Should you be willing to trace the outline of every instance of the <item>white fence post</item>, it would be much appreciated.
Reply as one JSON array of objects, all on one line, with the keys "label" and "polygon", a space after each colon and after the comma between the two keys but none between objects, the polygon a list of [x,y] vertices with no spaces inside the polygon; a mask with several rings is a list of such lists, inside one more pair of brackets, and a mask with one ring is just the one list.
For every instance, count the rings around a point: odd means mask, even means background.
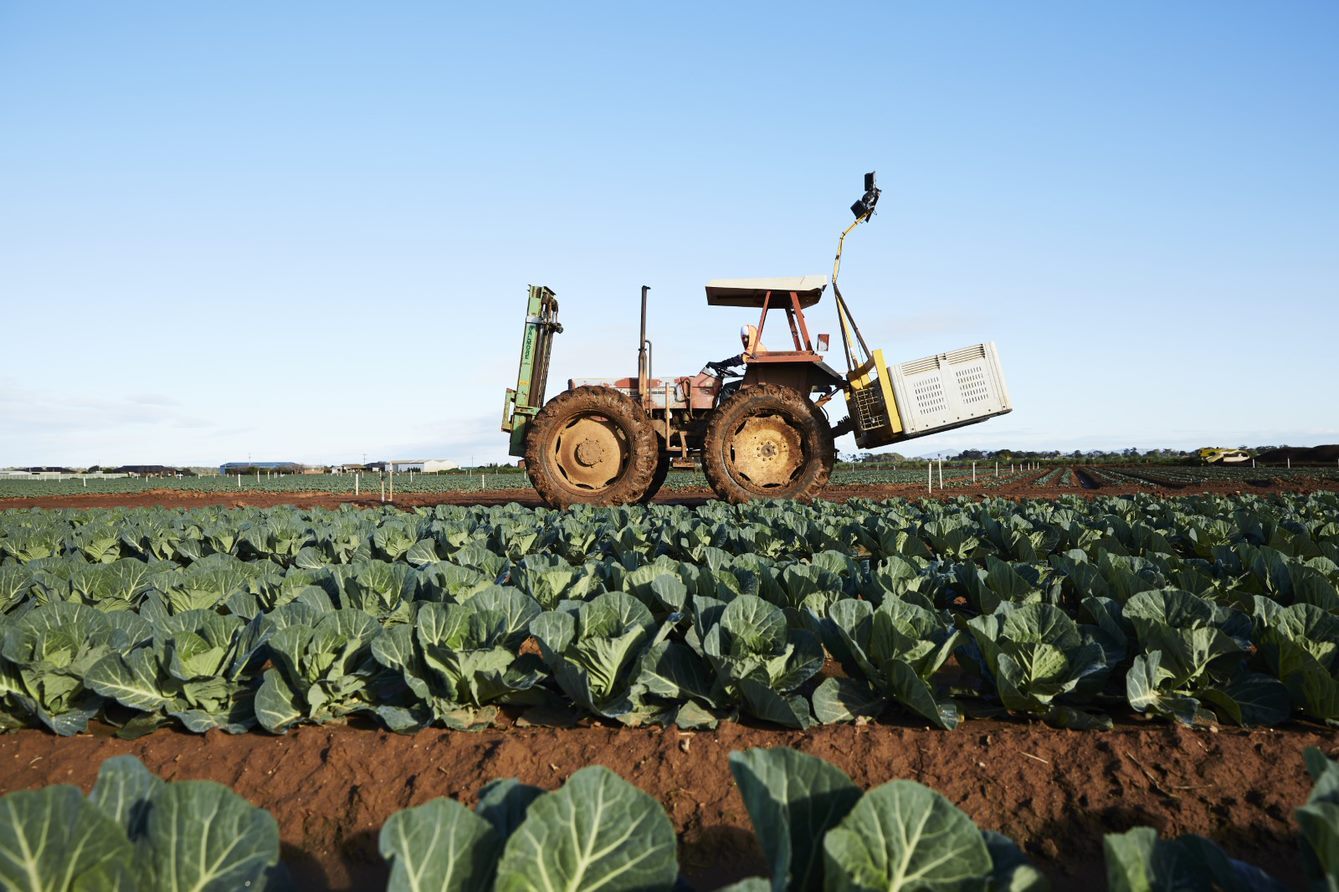
[{"label": "white fence post", "polygon": [[359,494],[360,477],[358,472],[355,472],[355,490],[354,494],[356,498]]},{"label": "white fence post", "polygon": [[939,461],[938,472],[938,483],[941,489],[944,487],[943,478],[943,460],[941,457]]},{"label": "white fence post", "polygon": [[927,493],[932,492],[933,486],[933,475],[932,477],[933,462],[927,462]]},{"label": "white fence post", "polygon": [[972,483],[975,484],[976,482],[976,463],[974,460],[972,463]]}]

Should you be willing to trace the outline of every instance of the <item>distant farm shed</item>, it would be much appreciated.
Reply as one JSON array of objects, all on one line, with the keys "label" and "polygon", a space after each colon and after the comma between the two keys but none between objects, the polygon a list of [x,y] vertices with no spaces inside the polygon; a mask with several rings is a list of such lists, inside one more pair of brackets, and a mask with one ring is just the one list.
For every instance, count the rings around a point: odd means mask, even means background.
[{"label": "distant farm shed", "polygon": [[253,472],[257,470],[268,471],[279,471],[287,473],[296,473],[302,471],[302,465],[294,462],[259,462],[248,461],[244,462],[229,462],[220,466],[220,472],[225,475],[239,473]]},{"label": "distant farm shed", "polygon": [[445,459],[415,459],[413,460],[394,460],[391,464],[395,472],[399,473],[411,471],[430,474],[459,469],[459,464]]},{"label": "distant farm shed", "polygon": [[109,474],[135,475],[149,477],[196,476],[194,472],[187,468],[181,468],[159,465],[125,465],[105,470]]}]

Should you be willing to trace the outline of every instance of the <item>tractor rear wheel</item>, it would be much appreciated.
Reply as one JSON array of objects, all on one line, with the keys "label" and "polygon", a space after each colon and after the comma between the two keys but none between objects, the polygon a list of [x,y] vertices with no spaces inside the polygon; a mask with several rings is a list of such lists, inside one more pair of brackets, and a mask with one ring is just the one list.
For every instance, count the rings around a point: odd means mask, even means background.
[{"label": "tractor rear wheel", "polygon": [[811,500],[825,487],[836,459],[832,432],[823,413],[802,394],[791,388],[770,384],[761,384],[743,388],[722,403],[708,423],[703,450],[704,469],[709,483],[721,499],[736,503],[758,498]]},{"label": "tractor rear wheel", "polygon": [[605,386],[585,386],[562,392],[546,403],[530,424],[526,439],[526,468],[533,485],[546,505],[562,509],[575,504],[610,505],[632,504],[642,498],[652,483],[659,455],[657,436],[640,407],[627,394]]}]

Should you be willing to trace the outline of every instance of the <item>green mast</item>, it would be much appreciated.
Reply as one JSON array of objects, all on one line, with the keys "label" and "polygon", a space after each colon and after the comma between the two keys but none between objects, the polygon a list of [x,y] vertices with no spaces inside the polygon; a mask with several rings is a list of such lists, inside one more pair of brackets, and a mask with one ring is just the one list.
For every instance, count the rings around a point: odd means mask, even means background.
[{"label": "green mast", "polygon": [[509,455],[524,457],[526,432],[530,421],[544,404],[552,335],[562,332],[562,326],[557,322],[558,304],[555,293],[546,286],[530,285],[516,387],[506,389],[502,430],[511,433]]}]

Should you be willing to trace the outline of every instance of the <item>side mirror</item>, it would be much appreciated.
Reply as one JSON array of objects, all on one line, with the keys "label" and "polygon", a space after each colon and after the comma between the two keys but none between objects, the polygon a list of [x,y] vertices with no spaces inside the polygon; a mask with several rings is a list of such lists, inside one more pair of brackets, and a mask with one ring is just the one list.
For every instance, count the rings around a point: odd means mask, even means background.
[{"label": "side mirror", "polygon": [[816,348],[817,352],[828,352],[830,340],[829,334],[823,333],[817,334],[816,343]]}]

